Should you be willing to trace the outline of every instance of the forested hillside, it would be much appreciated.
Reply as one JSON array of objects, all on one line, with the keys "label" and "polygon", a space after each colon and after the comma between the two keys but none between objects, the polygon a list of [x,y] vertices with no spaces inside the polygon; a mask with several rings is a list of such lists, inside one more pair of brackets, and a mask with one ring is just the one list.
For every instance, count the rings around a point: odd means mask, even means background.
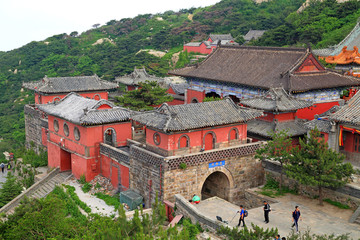
[{"label": "forested hillside", "polygon": [[[21,147],[24,140],[24,126],[23,105],[34,100],[30,91],[20,91],[22,82],[39,80],[45,75],[52,77],[61,76],[91,75],[96,74],[104,79],[111,80],[118,76],[131,72],[135,66],[145,66],[149,73],[164,76],[170,68],[183,66],[187,61],[186,56],[180,54],[180,61],[175,67],[171,63],[171,58],[174,53],[181,51],[183,42],[204,40],[209,33],[230,33],[241,42],[241,36],[251,29],[259,29],[270,30],[265,34],[264,38],[253,44],[282,46],[287,45],[299,45],[310,42],[316,46],[323,46],[336,43],[342,39],[356,23],[356,19],[360,16],[358,2],[352,1],[341,4],[329,0],[322,3],[315,3],[299,14],[295,12],[305,0],[274,0],[257,4],[250,0],[224,0],[213,6],[202,8],[185,9],[178,12],[169,11],[155,15],[149,14],[118,20],[109,20],[103,27],[95,23],[93,28],[81,34],[76,32],[59,34],[39,42],[32,42],[18,49],[7,52],[0,52],[0,137],[4,138],[0,144],[0,151],[9,150]],[[143,52],[138,52],[142,49],[154,49],[168,52],[161,58]]]}]

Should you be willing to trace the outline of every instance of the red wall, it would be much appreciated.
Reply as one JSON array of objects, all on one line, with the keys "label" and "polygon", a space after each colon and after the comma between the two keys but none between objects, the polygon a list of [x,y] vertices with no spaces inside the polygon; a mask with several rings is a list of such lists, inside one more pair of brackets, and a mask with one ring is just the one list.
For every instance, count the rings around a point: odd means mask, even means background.
[{"label": "red wall", "polygon": [[200,102],[202,102],[205,97],[205,93],[204,91],[202,92],[190,89],[187,89],[186,96],[186,100],[185,98],[186,103],[192,103],[193,98],[195,98]]},{"label": "red wall", "polygon": [[208,49],[204,43],[203,43],[199,46],[185,46],[184,44],[183,51],[194,52],[204,54],[210,54],[215,47],[216,49],[216,46],[212,46],[209,48]]},{"label": "red wall", "polygon": [[[109,128],[113,128],[116,132],[116,136],[117,146],[126,146],[126,139],[131,139],[131,123],[129,122],[120,123],[103,125],[89,126],[86,127],[77,125],[62,119],[56,118],[59,123],[59,130],[56,134],[53,124],[55,117],[50,115],[48,117],[49,131],[48,156],[49,166],[53,167],[57,167],[61,166],[61,170],[67,170],[67,163],[64,163],[65,160],[63,151],[71,152],[71,168],[75,177],[78,178],[83,174],[85,174],[87,182],[91,180],[100,173],[99,154],[99,144],[104,141],[104,132]],[[75,126],[80,130],[80,141],[75,140],[73,131]],[[69,127],[69,136],[65,136],[62,128],[65,121]],[[62,147],[64,150],[60,150],[60,142]]]},{"label": "red wall", "polygon": [[101,155],[101,174],[105,177],[111,180],[111,182],[114,188],[118,188],[119,181],[118,180],[118,176],[120,172],[121,180],[121,184],[123,188],[123,190],[127,190],[129,187],[129,168],[126,166],[120,164],[116,161],[115,161],[104,155]]},{"label": "red wall", "polygon": [[314,103],[314,105],[308,108],[300,109],[297,111],[296,116],[301,119],[313,120],[314,119],[314,115],[323,113],[330,109],[332,107],[336,105],[340,105],[338,101],[332,101],[330,102]]},{"label": "red wall", "polygon": [[344,142],[344,150],[348,152],[354,152],[354,134],[350,133],[352,132],[343,131],[344,136],[346,136],[346,138]]},{"label": "red wall", "polygon": [[[35,103],[38,104],[45,104],[51,102],[53,102],[56,97],[58,97],[61,99],[65,97],[68,93],[66,94],[62,94],[44,95],[40,95],[40,102],[39,99],[39,94],[37,93],[35,93]],[[100,95],[101,99],[103,99],[108,100],[108,92],[104,91],[105,92],[88,92],[84,93],[78,92],[79,95],[93,99],[100,100],[100,99],[98,99],[94,98],[96,94]]]},{"label": "red wall", "polygon": [[295,118],[296,112],[289,112],[287,113],[275,114],[274,116],[276,117],[274,118],[281,122],[282,121],[294,120]]},{"label": "red wall", "polygon": [[[169,135],[147,128],[146,129],[146,143],[150,145],[155,146],[168,151],[179,149],[179,140],[185,133],[189,137],[190,141],[190,148],[197,147],[204,147],[204,136],[209,132],[214,132],[216,136],[216,143],[228,142],[229,138],[230,130],[237,127],[239,134],[239,139],[246,140],[247,136],[247,124],[239,124],[239,125],[219,127],[220,128],[203,129],[195,130],[190,132],[174,133]],[[160,135],[161,140],[159,145],[155,145],[153,138],[155,131]]]}]

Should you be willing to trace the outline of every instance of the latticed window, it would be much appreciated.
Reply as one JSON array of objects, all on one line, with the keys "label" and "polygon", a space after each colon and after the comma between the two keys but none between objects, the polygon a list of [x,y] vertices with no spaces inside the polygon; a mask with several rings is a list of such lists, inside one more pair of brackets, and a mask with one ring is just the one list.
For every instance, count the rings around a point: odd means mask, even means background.
[{"label": "latticed window", "polygon": [[64,123],[63,129],[64,127],[64,132],[65,136],[69,136],[69,128],[67,124],[68,123]]},{"label": "latticed window", "polygon": [[159,133],[154,133],[153,138],[155,144],[158,145],[159,145],[161,141],[161,137],[160,137]]},{"label": "latticed window", "polygon": [[54,123],[53,121],[54,127],[54,129],[57,133],[59,130],[59,124],[58,120],[54,119]]},{"label": "latticed window", "polygon": [[75,140],[79,141],[80,139],[80,132],[77,126],[76,128],[75,126],[74,130],[74,134]]}]

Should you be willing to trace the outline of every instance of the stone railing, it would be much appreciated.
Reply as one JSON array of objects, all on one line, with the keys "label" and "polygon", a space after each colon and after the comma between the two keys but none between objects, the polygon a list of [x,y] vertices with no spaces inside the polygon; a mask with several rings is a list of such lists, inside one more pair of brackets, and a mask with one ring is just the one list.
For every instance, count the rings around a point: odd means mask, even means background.
[{"label": "stone railing", "polygon": [[102,154],[120,163],[124,163],[128,165],[130,164],[130,160],[129,153],[121,150],[115,147],[102,143],[100,143],[100,154]]},{"label": "stone railing", "polygon": [[59,172],[60,171],[59,168],[56,168],[49,173],[49,174],[39,181],[34,184],[29,188],[23,192],[15,198],[0,209],[0,213],[5,213],[12,209],[20,204],[20,202],[25,196],[29,197],[42,186],[42,184],[46,182],[50,179],[57,175]]},{"label": "stone railing", "polygon": [[139,161],[147,163],[151,165],[159,166],[163,164],[164,162],[164,157],[134,144],[130,146],[130,152],[131,158],[137,161]]},{"label": "stone railing", "polygon": [[185,215],[183,216],[190,218],[193,224],[198,223],[204,228],[208,228],[213,231],[215,231],[221,227],[222,226],[226,227],[227,225],[215,219],[212,219],[204,215],[193,205],[181,195],[176,193],[175,197],[176,211],[177,216],[179,214]]}]

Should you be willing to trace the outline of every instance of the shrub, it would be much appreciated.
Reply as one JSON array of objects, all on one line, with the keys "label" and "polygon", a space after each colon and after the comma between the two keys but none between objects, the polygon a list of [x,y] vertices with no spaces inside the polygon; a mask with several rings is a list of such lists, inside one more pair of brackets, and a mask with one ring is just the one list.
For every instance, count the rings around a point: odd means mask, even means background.
[{"label": "shrub", "polygon": [[84,174],[83,174],[79,177],[81,178],[77,181],[81,184],[85,184],[86,182],[86,178]]},{"label": "shrub", "polygon": [[185,163],[180,163],[179,165],[180,169],[186,170],[185,169],[187,168],[187,164]]},{"label": "shrub", "polygon": [[331,200],[332,199],[326,199],[322,200],[337,207],[341,209],[350,209],[350,206],[346,205],[348,204],[343,204],[339,202]]},{"label": "shrub", "polygon": [[92,187],[92,185],[91,184],[86,182],[82,187],[83,192],[86,193],[90,191]]}]

